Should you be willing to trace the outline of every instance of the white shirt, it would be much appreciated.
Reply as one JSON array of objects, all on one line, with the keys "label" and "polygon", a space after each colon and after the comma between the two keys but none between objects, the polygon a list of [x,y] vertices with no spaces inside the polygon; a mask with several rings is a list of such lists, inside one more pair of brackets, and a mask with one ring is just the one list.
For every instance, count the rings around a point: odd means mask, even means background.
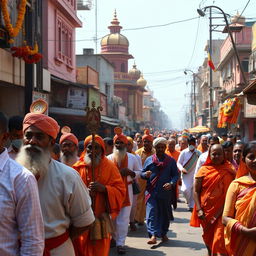
[{"label": "white shirt", "polygon": [[181,152],[178,159],[177,164],[177,165],[180,171],[181,170],[182,170],[184,166],[188,161],[191,157],[194,152],[196,152],[198,155],[199,157],[201,154],[201,152],[196,149],[194,149],[196,150],[192,152],[188,149],[190,148],[187,148],[182,151]]},{"label": "white shirt", "polygon": [[[43,254],[44,246],[44,228],[39,199],[36,179],[32,173],[9,157],[7,149],[0,154],[0,256],[12,256],[16,255],[23,256],[40,256]],[[20,246],[18,241],[20,238]]]},{"label": "white shirt", "polygon": [[[87,226],[94,222],[95,218],[91,206],[91,200],[87,189],[79,175],[74,169],[57,161],[52,159],[50,163],[49,168],[45,176],[39,178],[38,183],[39,193],[44,222],[46,239],[58,236],[64,233],[72,225],[76,227],[82,227]],[[51,251],[51,255],[67,255],[71,256],[75,255],[71,241],[69,240]]]},{"label": "white shirt", "polygon": [[195,170],[194,176],[196,175],[198,171],[204,163],[205,163],[208,156],[208,151],[205,151],[207,152],[202,153],[199,158],[197,162],[197,164]]}]

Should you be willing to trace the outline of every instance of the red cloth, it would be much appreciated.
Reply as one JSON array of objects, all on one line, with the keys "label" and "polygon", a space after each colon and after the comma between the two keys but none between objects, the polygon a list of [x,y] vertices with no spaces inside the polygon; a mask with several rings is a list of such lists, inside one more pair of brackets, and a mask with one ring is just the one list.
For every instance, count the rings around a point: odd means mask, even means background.
[{"label": "red cloth", "polygon": [[29,113],[25,116],[25,117],[23,121],[23,132],[25,132],[30,126],[34,126],[40,130],[47,134],[53,138],[56,139],[57,136],[60,128],[57,122],[52,118],[43,114]]},{"label": "red cloth", "polygon": [[66,232],[59,236],[47,239],[45,239],[45,247],[44,251],[43,256],[48,256],[52,255],[50,253],[50,251],[53,249],[58,247],[68,240],[69,236],[69,232],[67,230]]},{"label": "red cloth", "polygon": [[72,142],[77,146],[78,146],[78,140],[76,136],[72,133],[67,133],[63,134],[60,138],[60,144],[66,140],[68,140]]},{"label": "red cloth", "polygon": [[115,143],[117,139],[122,141],[124,144],[128,144],[128,140],[126,136],[123,134],[116,134],[113,139],[114,144]]},{"label": "red cloth", "polygon": [[145,140],[153,141],[154,139],[154,137],[150,134],[146,134],[145,135],[144,134],[142,138],[143,142]]}]

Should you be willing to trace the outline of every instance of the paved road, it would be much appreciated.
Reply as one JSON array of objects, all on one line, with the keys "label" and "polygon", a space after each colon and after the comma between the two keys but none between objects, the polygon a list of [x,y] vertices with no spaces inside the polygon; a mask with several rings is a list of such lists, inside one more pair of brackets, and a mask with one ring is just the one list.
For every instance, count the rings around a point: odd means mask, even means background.
[{"label": "paved road", "polygon": [[[186,203],[178,203],[178,207],[174,213],[175,220],[171,224],[169,229],[168,236],[170,240],[168,242],[162,243],[159,241],[157,245],[151,246],[147,244],[147,234],[145,226],[139,227],[137,231],[133,232],[129,232],[128,237],[126,240],[127,250],[126,256],[162,256],[166,255],[179,256],[203,256],[207,255],[207,251],[203,242],[201,235],[202,233],[201,228],[194,228],[189,226],[189,221],[191,213],[187,211]],[[109,255],[112,256],[117,256],[116,248],[112,248]]]}]

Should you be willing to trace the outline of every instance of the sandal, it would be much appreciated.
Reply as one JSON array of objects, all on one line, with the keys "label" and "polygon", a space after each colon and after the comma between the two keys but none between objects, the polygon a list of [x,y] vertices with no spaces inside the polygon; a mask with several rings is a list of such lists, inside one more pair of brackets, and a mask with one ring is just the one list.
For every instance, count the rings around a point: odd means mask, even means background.
[{"label": "sandal", "polygon": [[117,253],[120,254],[126,254],[126,251],[124,246],[117,246]]},{"label": "sandal", "polygon": [[152,238],[146,243],[149,244],[156,244],[157,242],[156,237],[154,236],[150,237]]},{"label": "sandal", "polygon": [[166,242],[170,239],[165,235],[163,236],[162,237],[161,241],[164,242]]}]

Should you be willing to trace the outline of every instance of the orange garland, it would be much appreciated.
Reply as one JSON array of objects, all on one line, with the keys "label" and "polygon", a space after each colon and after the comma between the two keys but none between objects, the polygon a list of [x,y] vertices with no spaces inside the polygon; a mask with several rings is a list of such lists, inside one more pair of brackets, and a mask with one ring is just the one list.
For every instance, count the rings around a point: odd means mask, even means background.
[{"label": "orange garland", "polygon": [[[21,0],[19,7],[18,16],[15,26],[14,28],[12,24],[11,23],[10,18],[8,10],[7,5],[8,0],[0,0],[3,17],[5,24],[5,26],[8,32],[10,37],[12,38],[16,37],[19,33],[23,23],[26,10],[26,6],[27,0]],[[10,39],[9,42],[12,43],[13,43],[13,39]]]}]

